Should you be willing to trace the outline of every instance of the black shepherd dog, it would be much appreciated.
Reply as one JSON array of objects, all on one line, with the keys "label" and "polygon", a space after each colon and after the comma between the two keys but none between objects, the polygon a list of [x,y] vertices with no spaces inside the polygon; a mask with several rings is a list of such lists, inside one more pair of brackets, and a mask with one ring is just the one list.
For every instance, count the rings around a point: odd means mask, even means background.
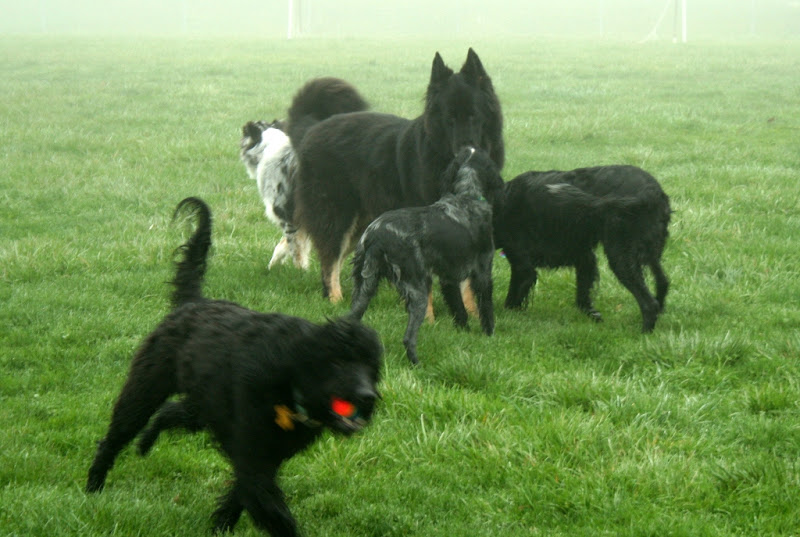
[{"label": "black shepherd dog", "polygon": [[[594,309],[590,296],[591,288],[598,277],[597,260],[594,251],[598,243],[602,244],[611,269],[618,279],[635,297],[641,311],[643,332],[653,331],[658,315],[664,308],[669,284],[660,261],[667,238],[671,211],[668,197],[654,178],[644,170],[633,166],[603,166],[569,171],[527,172],[506,183],[503,209],[495,213],[495,246],[503,249],[511,267],[511,279],[505,304],[506,308],[520,308],[527,299],[530,290],[537,282],[537,268],[575,267],[577,284],[576,297],[577,307],[599,322],[602,316]],[[642,268],[649,265],[655,279],[656,293],[655,299],[646,286]]]},{"label": "black shepherd dog", "polygon": [[459,284],[469,278],[475,295],[482,329],[488,336],[494,332],[494,316],[492,298],[492,262],[495,250],[492,237],[492,208],[503,196],[503,181],[494,163],[484,151],[465,147],[444,173],[442,187],[444,193],[440,200],[428,206],[397,209],[382,214],[368,226],[357,245],[353,259],[354,291],[351,312],[358,320],[362,317],[384,278],[392,282],[404,300],[409,316],[404,341],[408,359],[414,364],[419,363],[416,348],[418,331],[423,321],[432,283],[432,273],[438,275],[443,295],[458,327],[467,327],[467,313],[461,297]]},{"label": "black shepherd dog", "polygon": [[466,60],[458,74],[446,66],[438,52],[434,57],[423,115],[413,120],[372,112],[340,114],[316,124],[289,112],[289,134],[298,156],[298,172],[296,188],[296,220],[312,239],[320,260],[324,296],[335,302],[341,300],[340,274],[344,260],[372,219],[389,210],[404,207],[430,205],[441,195],[441,175],[461,148],[469,145],[486,150],[500,170],[504,161],[501,107],[490,80],[477,54],[470,48]]},{"label": "black shepherd dog", "polygon": [[[196,198],[187,198],[175,209],[194,208],[200,216],[195,233],[182,248],[183,256],[177,267],[172,298],[173,309],[140,346],[134,358],[126,382],[116,402],[108,432],[100,443],[88,476],[87,492],[100,492],[119,452],[152,420],[140,437],[139,452],[147,453],[162,430],[178,428],[191,431],[208,430],[218,442],[222,452],[230,459],[234,472],[233,485],[221,499],[212,519],[215,531],[230,531],[246,508],[257,526],[275,536],[297,536],[296,524],[275,481],[281,464],[317,439],[325,427],[346,435],[359,431],[370,420],[377,398],[382,346],[375,332],[353,319],[333,320],[320,326],[303,319],[275,313],[259,313],[230,302],[203,298],[201,290],[211,238],[211,215],[206,203]],[[179,400],[167,401],[171,395],[180,395]]]}]

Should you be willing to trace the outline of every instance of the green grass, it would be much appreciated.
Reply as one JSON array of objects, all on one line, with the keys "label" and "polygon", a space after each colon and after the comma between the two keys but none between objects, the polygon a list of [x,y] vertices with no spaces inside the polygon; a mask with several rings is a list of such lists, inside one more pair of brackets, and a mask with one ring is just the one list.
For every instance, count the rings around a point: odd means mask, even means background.
[{"label": "green grass", "polygon": [[[495,41],[162,40],[0,37],[0,309],[0,535],[203,535],[209,532],[209,514],[230,473],[207,436],[165,436],[146,460],[124,451],[103,494],[89,497],[82,490],[96,441],[102,436],[134,348],[165,313],[173,249],[183,240],[185,229],[169,222],[173,208],[182,197],[198,194],[209,202],[215,214],[214,245],[205,292],[261,310],[276,310],[317,320],[347,311],[321,300],[317,264],[307,274],[287,266],[265,270],[279,232],[263,218],[263,206],[237,157],[240,126],[248,120],[282,117],[295,90],[311,76],[338,75],[357,85],[375,109],[414,118],[419,113],[434,51],[457,69],[473,44],[491,75],[504,107],[508,180],[521,171],[616,163],[641,165],[660,179],[676,210],[663,263],[672,283],[667,309],[652,335],[640,335],[638,307],[603,264],[595,302],[607,321],[596,326],[573,307],[574,275],[568,270],[543,272],[531,307],[520,313],[501,309],[510,272],[499,256],[494,268],[497,330],[493,337],[455,330],[437,296],[438,321],[419,334],[420,368],[409,368],[401,343],[406,317],[392,289],[383,289],[364,318],[380,332],[386,348],[384,400],[370,429],[348,440],[328,436],[282,469],[282,484],[304,534],[318,536],[634,536],[798,535],[800,471],[800,279],[798,275],[800,122],[797,112],[800,43],[644,43],[499,40]],[[259,534],[245,516],[236,535]]]}]

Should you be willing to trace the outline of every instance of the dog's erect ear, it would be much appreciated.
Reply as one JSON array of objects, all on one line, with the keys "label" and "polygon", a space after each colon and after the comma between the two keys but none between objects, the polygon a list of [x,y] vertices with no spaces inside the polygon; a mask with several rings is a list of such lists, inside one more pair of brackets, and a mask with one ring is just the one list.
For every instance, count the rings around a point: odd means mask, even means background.
[{"label": "dog's erect ear", "polygon": [[430,83],[431,85],[443,83],[453,75],[453,71],[445,65],[443,59],[437,51],[432,64]]},{"label": "dog's erect ear", "polygon": [[244,137],[250,137],[253,142],[253,145],[257,145],[261,140],[262,134],[262,130],[256,122],[250,121],[243,126],[242,132]]},{"label": "dog's erect ear", "polygon": [[488,76],[477,54],[472,48],[469,48],[466,60],[460,71],[471,84],[481,86],[488,77]]}]

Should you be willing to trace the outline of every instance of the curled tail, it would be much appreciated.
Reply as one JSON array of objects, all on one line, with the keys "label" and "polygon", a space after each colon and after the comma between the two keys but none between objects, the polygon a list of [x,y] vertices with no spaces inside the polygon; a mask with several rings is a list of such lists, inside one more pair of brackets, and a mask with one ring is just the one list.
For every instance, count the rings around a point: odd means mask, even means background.
[{"label": "curled tail", "polygon": [[368,108],[366,101],[352,85],[341,79],[333,77],[323,77],[310,80],[295,95],[288,112],[288,122],[287,133],[294,147],[297,148],[305,135],[306,131],[315,124],[336,114],[363,111]]},{"label": "curled tail", "polygon": [[189,197],[181,201],[177,206],[173,215],[173,220],[185,208],[190,208],[197,217],[197,221],[195,231],[185,244],[181,245],[176,251],[182,253],[180,261],[176,262],[176,274],[172,282],[174,289],[171,296],[171,301],[173,308],[177,308],[184,304],[202,299],[202,286],[206,269],[208,252],[211,245],[211,231],[212,223],[211,212],[208,206],[201,198]]}]

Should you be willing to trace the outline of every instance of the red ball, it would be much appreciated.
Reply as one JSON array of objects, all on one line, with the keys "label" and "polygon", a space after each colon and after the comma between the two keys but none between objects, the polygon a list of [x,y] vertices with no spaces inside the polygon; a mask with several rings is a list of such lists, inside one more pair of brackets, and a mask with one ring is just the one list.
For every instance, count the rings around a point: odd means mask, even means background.
[{"label": "red ball", "polygon": [[332,411],[338,415],[349,418],[353,416],[357,413],[357,409],[355,405],[348,401],[335,397],[333,397],[331,405]]}]

